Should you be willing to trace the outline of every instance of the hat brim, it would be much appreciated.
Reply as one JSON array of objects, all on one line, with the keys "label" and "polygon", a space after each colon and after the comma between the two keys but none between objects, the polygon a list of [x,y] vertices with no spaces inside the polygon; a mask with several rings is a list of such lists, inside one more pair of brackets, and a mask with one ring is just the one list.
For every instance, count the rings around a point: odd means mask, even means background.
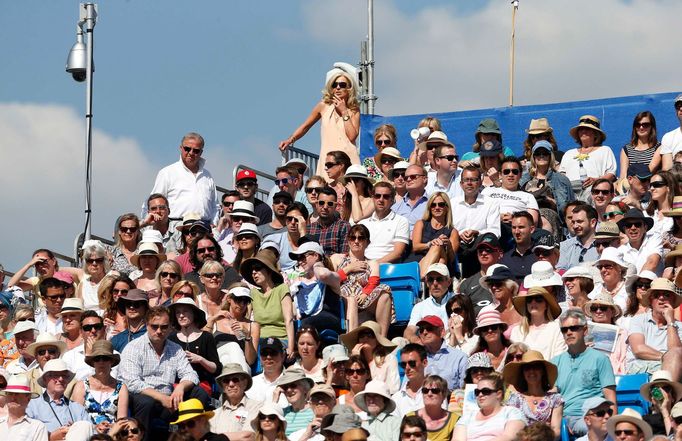
[{"label": "hat brim", "polygon": [[26,352],[35,358],[36,354],[35,353],[37,348],[47,346],[53,346],[58,348],[60,352],[60,358],[66,352],[67,346],[65,342],[57,340],[53,340],[49,341],[37,342],[32,343],[27,347]]},{"label": "hat brim", "polygon": [[394,350],[397,346],[396,344],[384,337],[376,330],[369,326],[361,325],[350,332],[346,334],[340,335],[341,342],[346,346],[349,351],[352,351],[355,346],[358,342],[359,338],[359,333],[364,330],[369,330],[373,332],[378,344],[386,350],[390,352]]},{"label": "hat brim", "polygon": [[167,256],[165,254],[161,253],[143,253],[141,254],[134,254],[130,259],[130,263],[135,266],[139,268],[139,260],[141,256],[152,256],[157,258],[158,260],[157,267],[163,262],[167,260]]},{"label": "hat brim", "polygon": [[605,141],[607,136],[605,132],[599,128],[588,124],[581,123],[569,129],[569,134],[576,142],[580,143],[580,140],[577,134],[578,129],[582,127],[588,128],[593,130],[597,132],[601,135],[601,140],[596,143],[600,144]]},{"label": "hat brim", "polygon": [[181,415],[179,415],[178,419],[175,421],[170,423],[170,424],[175,425],[182,423],[182,422],[190,420],[201,416],[205,416],[208,420],[214,416],[214,412],[212,411],[205,411],[203,412],[193,412]]},{"label": "hat brim", "polygon": [[[525,288],[539,287],[558,286],[563,286],[563,281],[561,277],[557,272],[553,272],[552,276],[546,279],[541,280],[537,280],[532,277],[532,273],[524,277],[523,284]],[[549,249],[555,249],[554,247]]]},{"label": "hat brim", "polygon": [[614,303],[609,304],[609,303],[602,302],[597,299],[593,299],[595,300],[590,300],[584,304],[583,311],[588,318],[592,319],[593,314],[590,310],[591,306],[595,304],[600,305],[608,306],[614,309],[615,311],[613,318],[614,321],[622,316],[622,310],[620,306]]},{"label": "hat brim", "polygon": [[353,178],[365,180],[369,185],[373,185],[371,180],[369,177],[359,173],[350,173],[345,175],[344,174],[344,179],[348,179]]},{"label": "hat brim", "polygon": [[502,332],[505,332],[508,328],[508,324],[504,323],[506,322],[498,321],[500,322],[495,322],[483,324],[484,325],[476,326],[472,331],[473,333],[480,336],[479,332],[480,328],[489,327],[489,326],[498,325],[502,326]]},{"label": "hat brim", "polygon": [[179,330],[179,325],[175,317],[176,313],[175,310],[180,306],[186,306],[191,308],[193,312],[193,320],[198,329],[202,329],[207,325],[206,313],[198,307],[198,306],[186,303],[176,303],[171,304],[168,308],[171,314],[171,321],[174,326],[176,325]]},{"label": "hat brim", "polygon": [[233,212],[225,214],[226,217],[238,216],[239,217],[247,217],[253,219],[255,224],[258,224],[260,221],[259,217],[248,213],[242,212]]},{"label": "hat brim", "polygon": [[68,370],[62,371],[52,371],[44,372],[37,380],[38,386],[39,384],[42,388],[46,388],[46,384],[44,380],[45,375],[50,372],[68,372],[69,376],[68,374],[67,379],[65,381],[66,384],[70,383],[75,377],[75,373],[67,369]]},{"label": "hat brim", "polygon": [[558,370],[556,365],[546,360],[532,360],[534,361],[522,362],[511,362],[506,364],[503,370],[503,377],[506,383],[514,386],[518,391],[519,389],[523,366],[535,363],[542,363],[546,372],[550,388],[552,388],[554,385],[558,376]]},{"label": "hat brim", "polygon": [[117,366],[120,362],[120,357],[118,354],[112,353],[95,353],[85,356],[85,363],[93,367],[94,367],[94,358],[101,356],[105,356],[111,359],[112,361],[112,367]]},{"label": "hat brim", "polygon": [[552,133],[554,129],[550,126],[546,128],[544,128],[526,129],[526,133],[529,135],[534,135],[546,133]]},{"label": "hat brim", "polygon": [[252,268],[254,264],[259,263],[265,266],[270,270],[273,281],[277,285],[281,284],[284,280],[283,277],[277,268],[272,265],[271,263],[266,261],[258,256],[256,256],[248,259],[241,264],[240,269],[240,273],[244,279],[252,285],[257,286],[253,279],[252,274]]},{"label": "hat brim", "polygon": [[7,387],[6,389],[0,390],[0,396],[7,396],[8,393],[30,395],[31,399],[37,398],[41,395],[39,394],[31,391],[19,390],[7,390]]},{"label": "hat brim", "polygon": [[642,217],[625,217],[618,221],[617,223],[618,227],[621,232],[624,232],[625,228],[625,225],[628,220],[635,220],[644,222],[644,223],[647,227],[647,231],[651,230],[654,224],[654,222],[653,218],[652,218],[644,216]]},{"label": "hat brim", "polygon": [[680,250],[674,250],[668,253],[665,258],[665,264],[666,266],[670,266],[672,265],[675,258],[679,256],[682,256],[682,249],[678,249]]},{"label": "hat brim", "polygon": [[245,387],[245,391],[250,389],[253,385],[253,381],[252,377],[248,373],[239,371],[234,371],[236,372],[227,372],[220,375],[215,378],[215,379],[220,387],[221,379],[228,376],[240,376],[246,379],[247,379],[247,386]]},{"label": "hat brim", "polygon": [[252,420],[250,424],[254,431],[258,431],[259,421],[258,415],[266,415],[270,416],[272,415],[276,416],[279,421],[283,424],[283,429],[286,430],[287,423],[286,419],[282,418],[279,414],[273,413],[269,413],[265,414],[260,409],[256,415],[258,416]]},{"label": "hat brim", "polygon": [[[646,307],[650,307],[650,299],[652,291],[663,291],[672,293],[674,295],[672,296],[673,302],[672,307],[675,308],[679,307],[682,303],[682,296],[678,295],[674,290],[663,289],[659,288],[650,288],[645,294],[642,298],[641,304]],[[682,281],[682,278],[680,278],[680,274],[682,274],[681,270],[676,277],[676,284],[678,281]]]},{"label": "hat brim", "polygon": [[526,315],[526,311],[527,299],[530,297],[534,297],[540,294],[544,299],[552,315],[553,319],[557,319],[561,313],[561,308],[556,300],[549,292],[545,291],[547,293],[534,293],[529,295],[527,290],[527,292],[521,295],[518,295],[512,299],[513,306],[518,313],[523,317]]},{"label": "hat brim", "polygon": [[384,398],[385,406],[382,412],[390,414],[396,409],[396,405],[392,398],[388,395],[375,391],[371,391],[363,390],[354,397],[354,401],[355,405],[362,409],[363,411],[368,412],[365,400],[365,396],[368,394],[378,395]]},{"label": "hat brim", "polygon": [[651,427],[643,419],[620,414],[622,415],[615,415],[608,420],[607,425],[607,430],[609,435],[614,439],[616,439],[615,433],[614,433],[616,425],[621,422],[628,422],[635,425],[643,432],[645,441],[653,437],[653,433]]},{"label": "hat brim", "polygon": [[657,386],[666,384],[671,386],[675,392],[676,400],[679,401],[682,396],[682,384],[678,382],[665,380],[658,380],[650,382],[643,384],[640,388],[640,394],[646,401],[651,402],[651,388]]}]

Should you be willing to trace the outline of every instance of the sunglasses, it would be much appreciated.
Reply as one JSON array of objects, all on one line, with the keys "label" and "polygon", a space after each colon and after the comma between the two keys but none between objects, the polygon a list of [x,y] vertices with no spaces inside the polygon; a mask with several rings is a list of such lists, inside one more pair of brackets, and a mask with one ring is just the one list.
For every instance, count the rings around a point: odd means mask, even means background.
[{"label": "sunglasses", "polygon": [[637,282],[635,285],[636,289],[642,289],[646,290],[650,289],[651,285],[651,283],[641,282]]},{"label": "sunglasses", "polygon": [[291,178],[284,178],[280,179],[277,179],[274,181],[277,186],[282,185],[286,185],[290,182]]},{"label": "sunglasses", "polygon": [[119,433],[121,434],[122,438],[126,438],[129,434],[133,434],[134,435],[140,434],[140,429],[138,428],[133,428],[129,429],[122,429]]},{"label": "sunglasses", "polygon": [[141,301],[127,301],[126,303],[126,307],[129,308],[138,309],[147,306],[147,302]]},{"label": "sunglasses", "polygon": [[610,194],[612,194],[612,190],[608,189],[592,189],[591,192],[593,195],[597,195],[600,194],[606,196]]},{"label": "sunglasses", "polygon": [[459,160],[459,156],[457,155],[443,155],[438,157],[440,158],[438,159],[445,159],[450,162],[457,161]]},{"label": "sunglasses", "polygon": [[509,175],[510,173],[516,176],[520,174],[520,170],[516,168],[512,168],[514,169],[503,169],[502,172],[505,175]]},{"label": "sunglasses", "polygon": [[399,362],[399,364],[400,368],[404,370],[407,366],[408,366],[413,369],[415,369],[417,364],[417,361],[415,360],[409,360],[406,362],[402,362],[404,361]]},{"label": "sunglasses", "polygon": [[222,277],[224,275],[220,273],[205,273],[201,276],[208,279],[218,279]]},{"label": "sunglasses", "polygon": [[614,218],[618,215],[623,215],[625,214],[621,211],[610,211],[612,212],[608,212],[604,213],[602,217],[606,220]]},{"label": "sunglasses", "polygon": [[431,284],[435,282],[441,283],[447,280],[448,279],[444,276],[437,276],[435,277],[431,276],[427,276],[426,279],[427,283]]},{"label": "sunglasses", "polygon": [[508,354],[505,360],[507,361],[505,362],[516,361],[522,361],[523,355],[524,354],[518,353],[514,354]]},{"label": "sunglasses", "polygon": [[534,157],[551,157],[550,152],[544,149],[539,149],[541,150],[538,150],[534,153],[533,154]]},{"label": "sunglasses", "polygon": [[183,146],[183,150],[187,153],[192,153],[196,155],[201,155],[201,154],[203,150],[199,148],[194,148],[186,146]]},{"label": "sunglasses", "polygon": [[259,414],[258,419],[261,421],[266,421],[264,420],[270,421],[274,421],[278,418],[274,415],[267,415]]},{"label": "sunglasses", "polygon": [[157,330],[165,331],[169,329],[170,325],[168,324],[163,325],[157,324],[149,324],[148,327],[149,327],[154,331],[159,331]]},{"label": "sunglasses", "polygon": [[446,208],[447,206],[448,205],[444,202],[434,202],[433,204],[432,202],[431,208]]},{"label": "sunglasses", "polygon": [[500,330],[500,325],[492,325],[488,326],[480,327],[479,330],[480,333],[483,334],[490,332],[498,332],[496,331]]},{"label": "sunglasses", "polygon": [[651,181],[650,183],[650,187],[655,188],[661,188],[666,186],[666,183],[663,181]]},{"label": "sunglasses", "polygon": [[41,348],[36,350],[36,354],[40,356],[44,356],[44,355],[48,354],[52,356],[57,356],[58,352],[56,348]]},{"label": "sunglasses", "polygon": [[383,156],[380,161],[382,165],[394,164],[398,162],[398,159],[391,157]]},{"label": "sunglasses", "polygon": [[286,222],[291,222],[298,223],[298,219],[294,216],[286,216]]},{"label": "sunglasses", "polygon": [[119,227],[119,231],[125,233],[132,234],[130,233],[135,233],[138,229],[138,227]]},{"label": "sunglasses", "polygon": [[183,235],[187,235],[193,237],[197,237],[201,235],[206,233],[206,231],[202,229],[195,229],[193,230],[187,231],[183,231]]},{"label": "sunglasses", "polygon": [[165,271],[160,273],[160,277],[163,278],[172,278],[174,279],[179,277],[180,276],[176,273],[170,272],[165,272]]},{"label": "sunglasses", "polygon": [[393,140],[387,139],[378,139],[375,141],[375,145],[380,146],[387,146],[391,145],[392,141]]},{"label": "sunglasses", "polygon": [[340,164],[336,162],[327,162],[324,164],[324,168],[327,169],[329,169],[334,167]]},{"label": "sunglasses", "polygon": [[610,409],[603,409],[596,411],[591,412],[591,415],[596,416],[600,418],[602,418],[607,414],[610,416],[614,415],[613,414],[613,409],[609,408]]},{"label": "sunglasses", "polygon": [[531,296],[527,297],[527,302],[532,302],[541,303],[545,301],[544,297],[537,295],[539,296]]},{"label": "sunglasses", "polygon": [[614,269],[614,265],[610,264],[601,264],[596,266],[598,270],[600,270],[601,272],[602,269],[607,270],[612,270]]},{"label": "sunglasses", "polygon": [[421,390],[423,395],[428,395],[426,394],[432,393],[435,395],[440,394],[441,390],[440,388],[434,388],[422,387],[422,389]]},{"label": "sunglasses", "polygon": [[124,295],[128,293],[130,291],[127,289],[113,289],[111,290],[112,294],[117,294]]},{"label": "sunglasses", "polygon": [[366,374],[367,372],[368,371],[364,368],[362,368],[354,369],[346,368],[345,371],[348,376],[356,375],[361,376]]},{"label": "sunglasses", "polygon": [[374,193],[372,197],[376,200],[391,200],[391,196],[390,194]]},{"label": "sunglasses", "polygon": [[568,333],[570,331],[575,333],[583,329],[584,329],[584,325],[571,325],[573,326],[560,327],[561,333],[564,334]]},{"label": "sunglasses", "polygon": [[617,437],[621,435],[630,436],[634,436],[637,432],[634,430],[627,429],[625,430],[614,430],[614,433]]},{"label": "sunglasses", "polygon": [[348,237],[348,239],[351,241],[365,241],[366,239],[367,238],[363,235],[353,235]]},{"label": "sunglasses", "polygon": [[190,419],[190,420],[178,424],[178,426],[181,430],[188,429],[192,429],[195,427],[196,423],[197,422],[193,419]]},{"label": "sunglasses", "polygon": [[82,325],[81,329],[86,332],[91,332],[92,330],[99,331],[103,329],[104,327],[105,326],[101,323],[96,323],[98,324],[94,324]]},{"label": "sunglasses", "polygon": [[418,334],[422,334],[426,332],[434,333],[437,328],[431,327],[432,326],[427,326],[423,325],[425,326],[420,326],[416,329],[418,329]]},{"label": "sunglasses", "polygon": [[97,258],[93,259],[85,259],[87,264],[101,264],[104,262],[104,258]]},{"label": "sunglasses", "polygon": [[310,194],[315,193],[319,194],[321,191],[323,187],[308,187],[305,189],[305,193]]},{"label": "sunglasses", "polygon": [[253,264],[251,268],[252,268],[252,272],[257,272],[262,271],[266,268],[263,265],[259,264]]},{"label": "sunglasses", "polygon": [[404,432],[401,434],[401,438],[405,440],[411,439],[414,438],[423,438],[424,436],[424,432],[420,431],[416,431],[418,432]]},{"label": "sunglasses", "polygon": [[424,177],[426,175],[422,174],[414,174],[412,175],[405,175],[405,180],[409,182],[416,179],[420,177]]},{"label": "sunglasses", "polygon": [[399,177],[403,178],[404,180],[405,176],[405,171],[395,171],[394,169],[393,174],[393,178],[394,180]]},{"label": "sunglasses", "polygon": [[93,362],[101,362],[112,361],[112,358],[108,356],[102,355],[98,356],[96,356],[92,358]]},{"label": "sunglasses", "polygon": [[66,294],[60,294],[62,295],[46,296],[44,297],[49,300],[55,302],[61,300],[63,300],[62,301],[66,299]]},{"label": "sunglasses", "polygon": [[266,358],[271,357],[269,358],[274,358],[281,354],[282,353],[274,350],[267,349],[265,349],[259,352],[262,358]]},{"label": "sunglasses", "polygon": [[332,89],[340,88],[343,89],[348,88],[348,83],[346,82],[340,81],[342,82],[333,82],[331,86],[332,86]]},{"label": "sunglasses", "polygon": [[223,201],[222,204],[224,207],[232,207],[234,204],[234,202],[228,201]]},{"label": "sunglasses", "polygon": [[474,389],[474,394],[477,398],[479,395],[488,396],[492,394],[495,392],[498,392],[494,389],[488,388],[482,388],[478,389]]},{"label": "sunglasses", "polygon": [[605,241],[595,241],[595,247],[609,247],[613,241],[614,240],[609,240]]},{"label": "sunglasses", "polygon": [[289,205],[291,201],[285,198],[276,198],[278,199],[273,199],[273,205]]},{"label": "sunglasses", "polygon": [[637,122],[639,123],[634,123],[634,128],[643,128],[647,129],[651,127],[653,125],[649,122]]},{"label": "sunglasses", "polygon": [[610,307],[605,305],[591,305],[590,310],[593,314],[594,313],[599,311],[606,312],[608,311]]},{"label": "sunglasses", "polygon": [[634,227],[639,229],[640,227],[641,229],[643,224],[640,222],[627,222],[625,223],[624,224],[624,228],[627,229]]},{"label": "sunglasses", "polygon": [[325,207],[325,205],[330,208],[335,206],[337,202],[333,201],[324,201],[320,200],[319,202],[318,200],[318,206],[321,207]]},{"label": "sunglasses", "polygon": [[239,376],[229,376],[221,379],[221,383],[226,384],[232,383],[236,383],[236,384],[240,383],[241,379]]},{"label": "sunglasses", "polygon": [[196,254],[201,254],[209,252],[214,252],[216,251],[216,247],[215,246],[211,246],[209,247],[197,248],[196,252],[198,253]]},{"label": "sunglasses", "polygon": [[463,309],[464,308],[458,307],[454,307],[456,308],[451,309],[451,313],[458,314],[458,315],[462,313]]},{"label": "sunglasses", "polygon": [[236,184],[236,187],[247,188],[256,186],[258,184],[254,181],[241,181]]}]

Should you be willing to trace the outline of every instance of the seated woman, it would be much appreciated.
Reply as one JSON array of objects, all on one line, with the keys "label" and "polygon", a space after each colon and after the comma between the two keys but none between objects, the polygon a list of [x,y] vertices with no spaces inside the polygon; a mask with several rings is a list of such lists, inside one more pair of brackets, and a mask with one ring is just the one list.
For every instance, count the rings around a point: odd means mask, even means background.
[{"label": "seated woman", "polygon": [[513,386],[515,391],[511,393],[507,401],[507,405],[520,409],[529,424],[540,422],[551,425],[556,439],[560,438],[563,410],[563,399],[559,393],[552,391],[557,377],[557,367],[543,358],[542,354],[537,351],[530,350],[522,355],[521,361],[514,361],[505,366],[503,376],[507,385]]},{"label": "seated woman", "polygon": [[495,264],[488,268],[485,275],[479,280],[480,286],[490,291],[494,303],[499,305],[497,307],[503,321],[510,326],[520,323],[522,317],[516,310],[513,304],[512,299],[517,296],[519,289],[519,285],[514,279],[513,273],[505,265]]},{"label": "seated woman", "polygon": [[380,441],[393,441],[399,439],[400,418],[392,413],[396,408],[396,405],[388,391],[388,387],[384,382],[377,380],[372,380],[367,384],[365,389],[354,397],[354,403],[366,414],[361,416],[363,419],[363,426],[372,435],[373,439]]},{"label": "seated woman", "polygon": [[295,251],[290,252],[290,258],[297,260],[297,277],[290,277],[287,281],[293,300],[295,318],[301,320],[301,324],[314,327],[318,329],[330,329],[341,334],[341,330],[340,293],[340,277],[334,270],[330,259],[325,256],[323,248],[317,242],[306,242]]},{"label": "seated woman", "polygon": [[173,285],[170,295],[171,297],[171,304],[184,297],[190,298],[196,302],[198,302],[199,291],[199,287],[195,283],[185,280],[181,280]]},{"label": "seated woman", "polygon": [[81,298],[84,304],[84,308],[97,310],[99,307],[99,302],[98,293],[99,285],[109,270],[109,261],[106,249],[100,241],[94,240],[88,240],[83,243],[82,250],[83,265],[81,281],[78,286],[76,292],[76,297]]},{"label": "seated woman", "polygon": [[218,347],[228,342],[236,342],[240,347],[244,353],[245,358],[248,364],[252,365],[256,362],[257,352],[260,336],[260,324],[249,319],[250,315],[249,306],[252,301],[251,294],[249,288],[242,286],[235,286],[230,289],[219,313],[209,319],[204,329],[209,332],[212,332]]},{"label": "seated woman", "polygon": [[583,310],[586,316],[594,323],[598,323],[612,325],[618,327],[618,331],[612,351],[609,355],[609,359],[612,365],[614,375],[626,374],[625,364],[625,360],[628,347],[627,342],[628,332],[616,324],[616,320],[622,315],[622,311],[620,307],[613,302],[613,298],[608,294],[603,292],[598,294],[591,300],[584,305]]},{"label": "seated woman", "polygon": [[350,217],[349,208],[346,204],[346,191],[344,176],[347,170],[351,165],[351,161],[346,153],[339,151],[330,151],[325,158],[324,167],[327,177],[328,186],[335,190],[337,197],[337,211],[342,219],[347,219]]},{"label": "seated woman", "polygon": [[[465,384],[472,384],[477,385],[481,379],[495,371],[489,357],[483,352],[477,352],[470,356],[467,361],[467,367],[464,380]],[[448,410],[453,413],[459,418],[462,415],[464,402],[473,400],[474,396],[465,397],[465,389],[456,389],[451,393],[448,405]]]},{"label": "seated woman", "polygon": [[160,264],[166,260],[166,255],[159,252],[156,243],[147,243],[141,242],[137,251],[131,258],[131,263],[137,267],[141,273],[139,277],[135,281],[136,287],[148,293],[149,297],[158,297],[159,293],[159,287],[155,278],[157,270]]},{"label": "seated woman", "polygon": [[274,392],[273,397],[273,403],[278,403],[280,394],[284,394],[289,405],[283,409],[284,417],[287,423],[286,434],[288,436],[297,431],[306,428],[313,419],[314,414],[308,400],[310,391],[314,385],[314,381],[307,377],[303,371],[299,368],[293,366],[286,369],[277,381],[277,387]]},{"label": "seated woman", "polygon": [[479,381],[474,392],[479,409],[477,412],[464,416],[457,422],[452,440],[457,441],[510,441],[514,440],[518,432],[526,426],[526,417],[515,407],[502,405],[504,394],[504,386],[502,378],[499,374],[490,374]]},{"label": "seated woman", "polygon": [[625,329],[629,330],[631,320],[635,316],[646,312],[648,308],[641,301],[651,286],[651,282],[658,277],[656,274],[647,270],[643,270],[637,274],[633,274],[626,277],[625,288],[628,296],[627,297],[626,307],[623,314],[619,321],[619,325]]},{"label": "seated woman", "polygon": [[99,303],[107,333],[107,339],[126,329],[126,321],[125,316],[117,306],[117,302],[120,297],[124,296],[131,290],[136,288],[134,282],[126,276],[120,275],[109,275],[104,278],[100,284],[98,291]]},{"label": "seated woman", "polygon": [[559,325],[555,320],[561,314],[561,310],[555,298],[544,287],[532,287],[526,292],[517,296],[513,300],[515,308],[523,317],[521,323],[512,329],[510,337],[512,341],[525,343],[533,350],[540,352],[544,358],[548,360],[566,351],[567,346],[561,333]]},{"label": "seated woman", "polygon": [[455,255],[459,247],[459,235],[457,229],[453,227],[451,201],[447,194],[439,191],[432,194],[427,202],[423,217],[415,223],[412,235],[412,253],[406,260],[411,261],[420,261],[420,274],[425,274],[428,267],[434,263],[443,263],[447,265],[451,273],[455,275]]},{"label": "seated woman", "polygon": [[529,171],[523,174],[520,181],[520,186],[522,190],[529,192],[534,195],[539,205],[544,200],[550,203],[558,213],[563,211],[567,203],[575,199],[575,195],[571,183],[566,176],[555,171],[557,164],[553,152],[553,147],[551,143],[547,141],[539,141],[532,147],[532,151]]},{"label": "seated woman", "polygon": [[354,330],[340,337],[342,342],[348,349],[352,355],[357,355],[363,358],[370,368],[372,380],[380,380],[387,384],[391,394],[395,393],[399,388],[400,384],[397,359],[393,352],[397,345],[381,335],[380,330],[380,326],[375,321],[367,321]]},{"label": "seated woman", "polygon": [[443,400],[447,399],[448,391],[448,386],[446,380],[437,375],[429,375],[424,379],[422,389],[423,401],[424,407],[415,412],[410,412],[406,416],[418,415],[426,422],[427,436],[428,441],[450,441],[459,415],[453,413],[447,410],[443,409]]},{"label": "seated woman", "polygon": [[290,292],[281,274],[275,254],[271,250],[267,249],[258,252],[255,256],[245,261],[240,268],[242,277],[255,288],[251,289],[253,320],[260,324],[260,340],[272,337],[282,340],[286,345],[287,357],[293,357],[295,345],[293,317],[293,305]]},{"label": "seated woman", "polygon": [[670,436],[675,430],[673,426],[673,420],[671,413],[672,408],[682,396],[682,384],[677,381],[674,381],[670,372],[665,370],[660,370],[653,373],[650,381],[641,386],[640,391],[640,395],[646,400],[651,403],[651,414],[643,415],[643,419],[652,427],[653,434],[658,435]]},{"label": "seated woman", "polygon": [[365,389],[368,382],[372,380],[370,368],[368,364],[365,360],[362,355],[351,355],[346,363],[345,370],[346,381],[349,387],[348,393],[338,396],[338,404],[351,406],[355,410],[356,414],[363,411],[355,404],[354,397]]},{"label": "seated woman", "polygon": [[566,309],[574,307],[581,309],[589,299],[588,295],[594,290],[594,277],[593,272],[589,267],[583,266],[576,266],[567,270],[562,276],[562,280],[566,289],[566,301],[561,303],[562,309]]},{"label": "seated woman", "polygon": [[181,280],[182,276],[180,265],[173,260],[166,260],[159,265],[156,272],[155,280],[158,287],[158,296],[149,298],[150,306],[161,306],[168,307],[172,302],[172,297],[171,292],[175,284]]},{"label": "seated woman", "polygon": [[196,306],[195,302],[188,298],[183,298],[174,303],[169,307],[171,319],[171,325],[178,331],[168,336],[169,340],[179,344],[185,351],[186,356],[192,367],[198,374],[201,387],[210,395],[212,395],[212,387],[215,382],[215,377],[222,371],[222,365],[219,358],[215,341],[212,334],[201,329],[206,325],[206,314]]},{"label": "seated woman", "polygon": [[620,154],[620,179],[626,179],[628,170],[631,165],[638,164],[642,164],[646,165],[650,172],[654,173],[660,168],[662,160],[660,152],[660,143],[657,137],[656,121],[654,115],[649,111],[642,111],[637,114],[634,119],[630,142],[622,147]]},{"label": "seated woman", "polygon": [[98,433],[107,433],[116,420],[128,416],[129,393],[126,385],[111,376],[111,369],[120,362],[120,356],[114,352],[111,343],[106,339],[93,342],[91,350],[85,357],[85,362],[94,368],[94,374],[83,380],[77,382],[74,387],[70,399],[85,407]]},{"label": "seated woman", "polygon": [[[390,124],[382,124],[375,129],[374,134],[374,145],[379,155],[383,149],[387,147],[391,147],[395,148],[397,145],[397,135],[395,127]],[[366,169],[370,178],[376,182],[386,179],[386,174],[382,172],[381,165],[381,161],[376,161],[375,157],[370,156],[365,159],[362,164]]]},{"label": "seated woman", "polygon": [[393,169],[396,164],[404,160],[401,155],[400,151],[395,147],[386,147],[374,156],[373,160],[379,164],[380,176],[372,176],[370,173],[370,177],[374,182],[378,182],[382,181],[386,182],[390,182],[390,176]]},{"label": "seated woman", "polygon": [[232,265],[235,270],[239,272],[241,265],[245,260],[255,256],[261,245],[261,236],[255,224],[246,222],[241,225],[239,232],[235,234],[234,238],[238,245],[238,249]]},{"label": "seated woman", "polygon": [[370,233],[367,227],[361,224],[356,224],[349,229],[347,238],[350,245],[349,254],[332,254],[331,261],[341,280],[340,291],[341,296],[346,302],[347,308],[348,330],[356,329],[359,320],[370,319],[376,320],[381,325],[382,335],[386,336],[394,314],[390,287],[380,283],[378,261],[366,259],[365,252],[370,241]]},{"label": "seated woman", "polygon": [[[480,121],[475,132],[475,142],[472,147],[472,151],[464,154],[458,167],[466,167],[466,166],[479,163],[478,160],[484,156],[480,154],[482,145],[486,142],[491,141],[498,143],[502,146],[503,144],[502,133],[498,123],[495,119],[489,118]],[[503,153],[503,156],[514,156],[514,152],[509,147],[500,147],[500,153]],[[499,167],[497,169],[499,172]]]},{"label": "seated woman", "polygon": [[287,422],[285,419],[281,408],[275,404],[267,402],[259,409],[257,416],[251,422],[251,426],[255,433],[255,441],[287,441],[286,431],[287,427]]},{"label": "seated woman", "polygon": [[299,240],[306,234],[309,216],[309,212],[303,204],[299,202],[294,202],[286,208],[286,231],[268,236],[266,242],[272,242],[277,245],[279,252],[279,262],[282,272],[286,273],[294,269],[297,262],[289,256],[289,253],[298,249],[299,245]]},{"label": "seated woman", "polygon": [[324,383],[324,377],[323,373],[324,367],[321,355],[322,351],[322,342],[316,329],[310,326],[302,326],[296,334],[296,352],[297,360],[293,365],[302,369],[307,377],[311,379],[316,383]]},{"label": "seated woman", "polygon": [[113,260],[111,268],[120,274],[130,277],[130,273],[137,272],[138,268],[129,261],[134,254],[141,240],[140,221],[138,217],[132,213],[127,213],[118,217],[114,234],[114,245],[110,246],[106,245],[107,251]]},{"label": "seated woman", "polygon": [[225,269],[221,263],[213,260],[207,260],[202,266],[199,271],[200,280],[204,287],[204,292],[197,296],[196,303],[201,310],[206,314],[207,320],[210,320],[220,313],[224,301],[227,294],[222,290],[222,286],[225,275]]},{"label": "seated woman", "polygon": [[600,273],[603,282],[597,286],[597,291],[608,293],[613,298],[614,302],[619,305],[621,309],[626,307],[627,299],[627,294],[625,290],[625,279],[629,266],[622,258],[623,254],[618,249],[611,247],[606,247],[602,253],[599,259],[595,264]]},{"label": "seated woman", "polygon": [[456,349],[460,349],[468,355],[470,355],[477,344],[479,337],[473,331],[476,325],[475,317],[472,303],[470,297],[466,295],[455,295],[447,301],[445,307],[448,318],[448,345]]},{"label": "seated woman", "polygon": [[492,366],[499,372],[503,370],[506,354],[511,342],[503,335],[508,326],[502,319],[500,313],[495,309],[493,305],[489,305],[481,309],[477,318],[477,327],[472,331],[479,336],[478,343],[472,352],[474,355],[478,353],[483,353],[490,358]]},{"label": "seated woman", "polygon": [[539,141],[548,141],[552,147],[551,151],[556,159],[557,163],[554,170],[558,169],[558,162],[560,162],[564,153],[558,149],[558,144],[553,134],[553,128],[551,127],[547,118],[539,118],[537,119],[531,119],[528,130],[526,130],[527,136],[524,141],[523,150],[523,155],[524,169],[527,170],[529,166],[532,155],[532,147]]},{"label": "seated woman", "polygon": [[352,165],[346,171],[344,178],[346,191],[346,208],[351,208],[345,212],[349,215],[343,219],[351,220],[355,223],[359,222],[363,219],[369,218],[374,212],[374,203],[371,194],[373,183],[368,177],[366,170],[362,165]]}]

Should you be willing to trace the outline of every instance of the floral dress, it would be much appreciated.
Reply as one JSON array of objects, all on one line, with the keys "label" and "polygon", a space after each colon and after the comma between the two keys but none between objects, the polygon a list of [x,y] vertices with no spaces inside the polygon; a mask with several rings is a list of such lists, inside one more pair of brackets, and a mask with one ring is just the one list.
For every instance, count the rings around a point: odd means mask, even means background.
[{"label": "floral dress", "polygon": [[[346,298],[356,298],[363,294],[363,288],[368,284],[370,273],[370,268],[364,271],[354,272],[347,275],[347,279],[340,286],[341,295]],[[381,294],[386,293],[391,296],[391,288],[385,284],[380,284],[367,295],[364,301],[358,304],[359,310],[365,310],[375,302]],[[350,256],[346,256],[339,264],[339,268],[343,268],[351,262]],[[395,311],[392,305],[391,317],[392,316],[391,322],[395,321]]]},{"label": "floral dress", "polygon": [[[89,414],[92,421],[95,425],[105,422],[113,423],[116,421],[118,406],[118,398],[123,383],[121,381],[117,381],[114,391],[101,403],[94,397],[90,388],[89,379],[84,379],[85,391],[85,409]],[[105,393],[100,399],[107,395]]]},{"label": "floral dress", "polygon": [[551,423],[552,413],[555,407],[563,405],[564,401],[562,397],[559,393],[549,392],[537,403],[535,411],[533,411],[522,394],[516,392],[512,392],[507,401],[507,405],[519,409],[526,418],[528,422],[528,425],[538,422],[549,424]]}]

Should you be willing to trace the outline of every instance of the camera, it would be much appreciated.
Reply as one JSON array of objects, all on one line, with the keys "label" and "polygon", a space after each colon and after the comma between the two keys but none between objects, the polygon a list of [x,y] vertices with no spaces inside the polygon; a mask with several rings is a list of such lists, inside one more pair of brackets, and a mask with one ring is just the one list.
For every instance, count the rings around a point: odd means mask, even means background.
[{"label": "camera", "polygon": [[411,138],[416,141],[423,141],[421,140],[427,139],[431,132],[429,127],[421,127],[413,129],[412,129],[410,133]]},{"label": "camera", "polygon": [[74,70],[69,73],[71,73],[74,80],[78,82],[84,82],[86,79],[86,70],[82,70],[78,69],[80,70]]}]

